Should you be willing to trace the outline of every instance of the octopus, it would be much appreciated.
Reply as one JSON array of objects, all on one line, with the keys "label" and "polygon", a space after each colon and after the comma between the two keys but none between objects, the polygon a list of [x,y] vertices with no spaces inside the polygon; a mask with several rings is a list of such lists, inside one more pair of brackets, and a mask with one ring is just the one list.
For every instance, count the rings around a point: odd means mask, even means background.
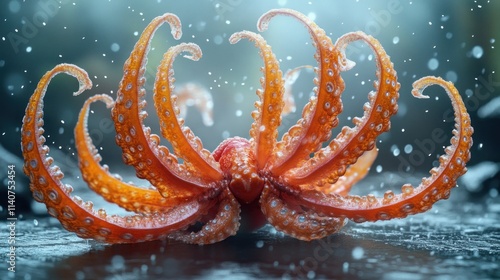
[{"label": "octopus", "polygon": [[[250,40],[259,51],[263,62],[261,83],[248,139],[240,137],[228,138],[211,152],[204,148],[202,142],[184,122],[179,108],[186,104],[175,92],[173,62],[180,55],[196,61],[203,55],[199,46],[192,43],[182,43],[169,48],[164,54],[156,75],[153,100],[160,124],[161,135],[171,143],[171,149],[160,144],[160,137],[144,124],[146,113],[145,69],[150,42],[157,29],[164,23],[169,23],[173,39],[181,38],[181,22],[175,14],[167,13],[152,20],[143,32],[124,65],[124,72],[115,100],[104,94],[92,96],[83,105],[75,129],[75,140],[82,177],[89,187],[105,199],[133,213],[123,215],[107,214],[105,209],[95,209],[93,203],[72,194],[73,187],[63,182],[64,174],[49,155],[49,148],[45,143],[43,124],[43,99],[51,79],[62,72],[79,80],[77,95],[93,86],[88,74],[76,65],[60,63],[42,77],[28,103],[22,125],[22,150],[25,161],[24,170],[30,180],[30,188],[36,201],[46,204],[48,213],[59,220],[63,227],[81,237],[108,243],[129,243],[163,239],[169,239],[196,244],[212,244],[235,234],[246,218],[255,227],[268,223],[278,230],[297,239],[311,241],[339,232],[349,220],[358,223],[399,218],[428,211],[436,201],[448,198],[459,177],[465,173],[470,154],[473,130],[470,119],[459,93],[452,83],[437,77],[428,76],[415,81],[411,92],[415,98],[429,98],[422,93],[428,86],[437,85],[445,90],[451,101],[454,112],[455,124],[450,142],[439,159],[439,165],[430,169],[430,176],[423,178],[418,186],[403,184],[400,194],[389,190],[381,196],[370,194],[363,196],[349,194],[352,186],[366,176],[377,155],[376,138],[391,127],[390,119],[397,111],[400,85],[392,62],[378,40],[362,32],[347,33],[334,42],[311,19],[296,11],[288,9],[273,9],[262,15],[256,24],[260,32],[267,30],[272,18],[284,15],[299,21],[307,28],[316,51],[315,86],[299,120],[278,140],[278,130],[284,112],[292,110],[286,82],[278,60],[262,35],[248,31],[237,32],[228,39],[232,45],[242,40]],[[331,130],[338,125],[342,106],[341,95],[345,87],[341,74],[356,65],[345,56],[346,47],[356,41],[364,42],[373,51],[377,68],[373,91],[369,93],[362,117],[353,118],[353,127],[344,126],[335,138]],[[137,177],[148,180],[151,186],[145,187],[126,182],[111,173],[108,166],[100,164],[101,158],[89,135],[87,124],[90,104],[103,101],[110,110],[116,132],[116,144],[121,147],[123,161],[135,168]]]}]

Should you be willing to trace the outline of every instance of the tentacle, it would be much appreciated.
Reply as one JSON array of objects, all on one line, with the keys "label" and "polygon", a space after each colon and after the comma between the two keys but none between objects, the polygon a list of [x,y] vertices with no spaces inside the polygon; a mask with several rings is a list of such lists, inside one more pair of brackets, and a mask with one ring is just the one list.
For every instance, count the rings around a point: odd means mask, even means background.
[{"label": "tentacle", "polygon": [[206,186],[199,177],[189,173],[179,164],[175,155],[171,154],[167,148],[159,145],[160,140],[158,136],[151,133],[149,127],[144,126],[143,121],[148,115],[143,109],[146,105],[144,98],[146,92],[144,88],[145,80],[144,76],[148,50],[152,37],[157,29],[165,22],[169,23],[175,40],[181,37],[181,24],[177,16],[168,13],[154,19],[146,28],[139,39],[124,66],[124,75],[120,83],[115,105],[112,111],[112,115],[117,133],[116,141],[123,151],[123,158],[126,163],[135,167],[138,177],[146,179],[159,190],[164,197],[184,195],[190,195],[201,193]]},{"label": "tentacle", "polygon": [[176,96],[171,96],[174,87],[173,83],[174,81],[172,65],[176,57],[183,52],[188,52],[192,55],[184,57],[197,61],[202,55],[201,50],[197,44],[183,44],[172,47],[166,52],[159,66],[154,87],[154,99],[156,110],[160,119],[160,126],[162,134],[172,145],[175,154],[179,155],[184,159],[186,170],[195,176],[199,176],[206,183],[216,182],[223,179],[222,172],[219,167],[219,165],[208,150],[204,149],[201,140],[195,136],[189,127],[183,126],[184,120],[179,118],[179,109],[176,105]]},{"label": "tentacle", "polygon": [[344,89],[344,83],[340,75],[340,71],[348,68],[345,61],[324,31],[320,28],[311,20],[304,15],[289,9],[278,9],[269,11],[260,18],[258,22],[258,29],[262,31],[266,30],[271,19],[277,15],[286,15],[294,17],[306,26],[310,33],[314,44],[317,49],[315,57],[318,62],[318,68],[314,69],[317,75],[313,82],[318,86],[313,89],[315,94],[304,108],[302,114],[302,118],[292,127],[284,135],[282,139],[276,146],[276,150],[270,162],[271,165],[269,169],[274,176],[279,176],[290,169],[295,167],[302,161],[308,159],[311,153],[316,151],[321,147],[321,143],[328,140],[331,134],[331,129],[338,124],[338,115],[342,110],[342,105],[340,96]]},{"label": "tentacle", "polygon": [[206,126],[212,126],[214,122],[213,117],[213,108],[214,104],[213,102],[212,95],[209,90],[202,86],[193,82],[189,82],[178,86],[174,89],[173,94],[178,97],[177,101],[177,105],[179,108],[180,114],[178,115],[182,118],[185,118],[187,111],[187,107],[196,106],[202,117],[203,124]]},{"label": "tentacle", "polygon": [[267,183],[260,198],[261,210],[266,217],[269,223],[279,230],[295,238],[308,241],[322,238],[337,232],[346,224],[347,220],[340,218],[322,215],[311,209],[305,209],[289,200],[284,199],[277,190]]},{"label": "tentacle", "polygon": [[108,201],[116,204],[124,209],[138,213],[146,213],[165,212],[173,207],[186,201],[186,197],[173,197],[165,198],[155,189],[148,189],[132,185],[125,182],[109,173],[107,166],[100,166],[101,157],[93,144],[87,128],[87,123],[89,108],[92,103],[96,101],[103,101],[109,109],[115,104],[109,95],[95,95],[87,100],[81,110],[75,130],[75,141],[79,159],[79,163],[83,178],[92,190],[99,194]]},{"label": "tentacle", "polygon": [[296,81],[299,76],[302,69],[307,68],[313,68],[313,66],[308,65],[304,65],[289,70],[285,73],[284,78],[284,95],[283,97],[284,101],[284,105],[283,109],[282,116],[285,116],[296,111],[295,100],[292,91],[292,87]]},{"label": "tentacle", "polygon": [[352,164],[366,151],[374,148],[376,137],[382,133],[390,129],[390,117],[396,113],[398,108],[397,101],[399,97],[398,91],[400,86],[397,80],[397,75],[392,63],[380,43],[374,38],[361,32],[347,34],[338,39],[336,45],[344,57],[347,44],[357,40],[362,40],[370,46],[375,54],[377,67],[377,75],[378,81],[373,82],[376,90],[369,93],[369,103],[364,104],[364,114],[362,118],[353,118],[354,128],[344,127],[337,137],[326,147],[319,151],[303,165],[285,174],[285,180],[291,185],[311,184],[315,181],[317,185],[331,184],[344,174],[348,165]]},{"label": "tentacle", "polygon": [[347,196],[353,186],[367,175],[371,167],[377,156],[378,152],[377,148],[375,147],[371,150],[366,152],[358,158],[357,162],[349,166],[346,171],[344,175],[339,178],[335,183],[327,186],[317,187],[315,188],[323,193],[330,194],[334,193],[343,196]]},{"label": "tentacle", "polygon": [[418,98],[428,98],[421,92],[429,85],[440,85],[445,89],[452,102],[456,122],[451,141],[451,145],[445,148],[445,154],[439,158],[440,165],[430,170],[431,177],[423,178],[421,184],[415,188],[409,184],[402,185],[402,194],[395,195],[392,191],[387,191],[382,199],[371,195],[361,197],[353,196],[328,195],[318,191],[312,191],[306,190],[302,191],[283,185],[277,187],[286,191],[288,199],[297,201],[301,204],[326,214],[352,219],[356,222],[383,220],[395,218],[402,218],[408,215],[428,211],[436,201],[448,198],[452,188],[456,186],[457,179],[467,171],[465,165],[470,158],[470,149],[473,143],[472,138],[473,130],[471,126],[470,117],[458,92],[451,82],[446,82],[440,78],[432,77],[424,77],[413,84],[413,95]]},{"label": "tentacle", "polygon": [[187,243],[203,245],[204,244],[212,244],[223,240],[230,236],[235,235],[239,227],[240,213],[240,206],[236,199],[229,190],[228,188],[224,188],[223,192],[220,194],[217,212],[214,217],[204,224],[200,230],[196,232],[189,232],[187,229],[183,231],[178,231],[169,235],[169,237]]},{"label": "tentacle", "polygon": [[64,175],[58,166],[53,165],[53,159],[46,156],[50,150],[45,144],[43,124],[43,100],[48,84],[53,77],[59,73],[66,73],[77,78],[80,84],[79,89],[75,94],[79,94],[85,90],[91,88],[92,84],[86,72],[74,65],[66,64],[60,64],[43,76],[38,85],[27,106],[22,128],[22,150],[25,160],[24,171],[30,179],[30,188],[36,201],[46,204],[49,214],[57,218],[66,229],[74,232],[82,238],[92,238],[111,243],[117,243],[136,242],[164,238],[170,233],[191,223],[197,219],[200,211],[213,206],[209,199],[202,203],[195,200],[189,201],[172,209],[167,213],[144,216],[138,215],[123,217],[114,215],[109,217],[102,209],[97,211],[93,209],[92,201],[83,202],[81,198],[71,195],[72,187],[61,182]]},{"label": "tentacle", "polygon": [[233,33],[229,40],[232,45],[244,38],[252,40],[260,50],[260,54],[264,61],[264,68],[261,69],[265,76],[261,80],[261,85],[264,90],[258,89],[257,94],[260,100],[255,103],[257,110],[252,112],[252,117],[255,119],[250,131],[251,143],[257,159],[257,168],[262,169],[267,165],[270,157],[274,151],[278,134],[278,128],[281,123],[281,116],[284,104],[283,100],[284,88],[284,83],[278,62],[270,47],[261,35],[246,31]]}]

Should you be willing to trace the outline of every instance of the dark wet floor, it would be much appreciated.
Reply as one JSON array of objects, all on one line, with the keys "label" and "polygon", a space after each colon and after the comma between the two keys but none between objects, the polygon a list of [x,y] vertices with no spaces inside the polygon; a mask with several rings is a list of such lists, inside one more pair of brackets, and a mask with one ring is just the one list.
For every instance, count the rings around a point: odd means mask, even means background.
[{"label": "dark wet floor", "polygon": [[[308,278],[325,279],[500,279],[500,203],[484,203],[484,199],[477,202],[466,201],[461,194],[465,190],[455,189],[450,200],[440,202],[429,212],[400,220],[373,223],[357,224],[350,222],[342,232],[319,241],[303,242],[284,236],[268,226],[254,233],[239,234],[217,244],[202,246],[158,241],[145,243],[111,246],[81,239],[63,229],[55,218],[26,218],[17,222],[16,233],[16,273],[8,275],[17,279],[143,279],[192,278],[219,279],[226,277],[233,279],[271,278],[276,279]],[[1,240],[7,240],[6,231],[1,231]],[[2,252],[6,249],[2,241]]]}]

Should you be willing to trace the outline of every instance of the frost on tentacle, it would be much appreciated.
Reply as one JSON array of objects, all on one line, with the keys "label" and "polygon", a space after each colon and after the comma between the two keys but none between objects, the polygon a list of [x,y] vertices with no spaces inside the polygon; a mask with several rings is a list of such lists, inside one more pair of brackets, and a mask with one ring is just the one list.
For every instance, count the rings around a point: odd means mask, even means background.
[{"label": "frost on tentacle", "polygon": [[25,161],[24,172],[30,179],[30,188],[35,200],[45,204],[49,213],[60,221],[63,227],[83,238],[90,238],[111,243],[119,243],[138,242],[164,238],[171,232],[190,224],[198,218],[199,212],[212,206],[209,202],[201,204],[198,200],[187,201],[173,208],[166,214],[122,216],[112,215],[107,215],[104,209],[95,210],[91,201],[84,202],[81,198],[71,195],[73,188],[69,185],[62,182],[64,175],[58,166],[52,164],[54,159],[47,156],[49,149],[45,144],[45,139],[43,135],[43,99],[48,84],[53,77],[59,73],[66,73],[77,78],[81,86],[76,94],[90,88],[92,84],[86,72],[74,65],[66,64],[60,64],[43,76],[29,101],[23,121],[21,140],[22,150]]},{"label": "frost on tentacle", "polygon": [[168,13],[154,19],[144,30],[124,66],[124,75],[120,83],[115,105],[112,111],[112,115],[117,133],[116,142],[121,147],[123,160],[128,164],[134,166],[138,177],[146,179],[159,190],[164,197],[175,196],[181,194],[196,194],[202,192],[205,186],[202,180],[186,171],[184,167],[178,163],[177,157],[165,147],[160,145],[160,136],[151,133],[151,129],[143,124],[143,120],[148,116],[144,109],[147,103],[144,99],[146,92],[144,88],[145,80],[144,76],[148,51],[152,37],[157,29],[165,22],[169,23],[175,40],[181,37],[181,24],[177,16]]},{"label": "frost on tentacle", "polygon": [[270,224],[277,229],[295,238],[308,241],[322,238],[337,232],[345,225],[346,219],[321,214],[311,209],[306,209],[297,204],[292,204],[290,200],[285,199],[280,196],[280,192],[276,190],[273,186],[267,182],[260,199],[261,210]]},{"label": "frost on tentacle", "polygon": [[284,83],[281,71],[279,67],[279,63],[273,53],[271,48],[266,42],[262,36],[248,31],[244,31],[233,34],[229,39],[231,44],[235,44],[244,38],[248,39],[254,42],[259,49],[264,62],[264,67],[261,69],[264,75],[261,79],[261,85],[263,89],[258,89],[257,92],[259,99],[255,104],[256,110],[251,113],[254,120],[250,131],[251,143],[257,159],[257,168],[262,169],[269,163],[269,159],[275,150],[275,145],[278,134],[278,128],[281,122],[281,116],[284,104],[283,100],[284,88]]},{"label": "frost on tentacle", "polygon": [[[285,174],[287,182],[294,185],[309,184],[313,182],[319,186],[332,184],[345,173],[347,167],[355,162],[364,152],[374,148],[376,137],[382,133],[390,129],[390,117],[396,113],[398,108],[397,101],[399,97],[398,91],[400,86],[397,80],[397,75],[392,63],[377,39],[360,32],[353,32],[343,36],[335,43],[346,61],[345,50],[348,44],[357,40],[361,40],[367,43],[372,49],[376,57],[377,79],[374,83],[375,91],[370,92],[368,96],[369,101],[363,106],[364,114],[362,118],[355,117],[353,121],[355,127],[343,127],[338,136],[326,147],[318,151],[312,158],[296,169]],[[353,65],[352,61],[345,65]]]},{"label": "frost on tentacle", "polygon": [[87,123],[89,112],[89,107],[93,102],[100,101],[104,102],[109,109],[115,104],[109,95],[96,95],[87,99],[80,112],[77,124],[75,128],[75,136],[76,148],[78,152],[79,164],[83,179],[88,183],[89,187],[108,201],[116,204],[124,209],[138,213],[146,213],[165,212],[190,197],[187,195],[166,198],[162,196],[156,189],[140,187],[124,182],[117,176],[110,173],[108,166],[99,164],[102,159],[97,149],[93,144],[88,131]]},{"label": "frost on tentacle", "polygon": [[317,76],[314,80],[316,86],[314,89],[314,95],[306,105],[303,110],[301,119],[285,133],[281,141],[276,145],[276,150],[271,161],[272,166],[270,168],[272,174],[279,176],[290,169],[296,167],[300,162],[309,158],[310,154],[321,147],[322,142],[327,141],[331,134],[331,129],[338,124],[338,115],[342,110],[342,105],[340,96],[344,89],[344,84],[339,72],[345,68],[344,63],[340,54],[324,31],[320,28],[311,20],[304,15],[295,11],[288,9],[276,9],[266,13],[258,20],[258,28],[260,32],[266,30],[271,19],[277,15],[284,15],[291,16],[301,22],[308,30],[311,36],[313,43],[317,50],[315,56],[319,66],[315,69]]},{"label": "frost on tentacle", "polygon": [[213,207],[218,209],[210,209],[216,211],[214,216],[209,218],[209,220],[204,223],[198,231],[191,231],[189,227],[187,227],[183,230],[170,234],[168,237],[187,243],[202,245],[215,243],[223,240],[230,236],[235,235],[240,225],[240,205],[227,186],[218,197],[219,203]]},{"label": "frost on tentacle", "polygon": [[451,82],[446,82],[440,78],[432,77],[424,77],[413,84],[413,96],[420,98],[427,98],[421,93],[428,85],[440,85],[445,89],[452,102],[455,116],[455,127],[451,141],[451,145],[445,148],[445,154],[439,157],[440,166],[430,169],[430,177],[423,178],[419,186],[415,188],[409,184],[403,184],[400,195],[388,190],[383,197],[376,197],[372,195],[364,196],[350,196],[328,195],[318,191],[302,191],[297,197],[301,203],[323,213],[349,218],[357,222],[383,220],[406,217],[407,215],[420,213],[429,210],[436,201],[449,198],[451,189],[456,186],[457,179],[466,172],[466,164],[470,158],[470,149],[473,143],[472,139],[473,129],[464,104],[458,92]]},{"label": "frost on tentacle", "polygon": [[191,55],[185,55],[186,58],[196,61],[201,57],[202,53],[198,45],[190,43],[188,44],[183,43],[179,45],[172,47],[166,52],[159,66],[154,87],[154,101],[156,110],[160,120],[160,126],[162,134],[172,145],[175,154],[183,158],[186,168],[186,172],[190,172],[194,176],[198,176],[206,183],[216,182],[222,180],[222,173],[218,164],[208,150],[204,149],[201,140],[195,136],[191,129],[184,125],[184,120],[179,117],[179,109],[176,104],[177,96],[172,95],[175,80],[172,65],[176,57],[183,52],[187,52]]}]

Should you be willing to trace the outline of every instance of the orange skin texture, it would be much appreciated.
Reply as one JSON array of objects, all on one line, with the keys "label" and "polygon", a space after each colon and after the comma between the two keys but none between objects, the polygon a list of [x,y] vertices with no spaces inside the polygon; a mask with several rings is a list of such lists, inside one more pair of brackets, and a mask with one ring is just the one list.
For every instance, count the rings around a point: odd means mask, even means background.
[{"label": "orange skin texture", "polygon": [[[240,225],[240,215],[251,220],[242,222],[256,228],[267,222],[279,230],[300,240],[314,240],[338,232],[349,219],[358,222],[393,219],[428,211],[437,200],[448,198],[459,177],[466,172],[466,164],[470,158],[473,128],[461,97],[453,84],[436,77],[424,77],[414,82],[412,94],[418,98],[428,98],[421,92],[430,85],[439,85],[446,91],[452,103],[456,122],[451,143],[440,158],[438,167],[431,168],[429,178],[423,178],[419,186],[403,185],[400,195],[388,190],[383,197],[349,195],[352,186],[366,176],[377,155],[376,138],[390,128],[390,117],[396,114],[400,87],[394,67],[384,49],[376,39],[361,32],[347,33],[333,43],[323,30],[303,14],[289,9],[276,9],[265,13],[258,21],[258,31],[265,31],[274,16],[286,15],[298,20],[308,29],[317,51],[315,55],[317,62],[314,94],[304,108],[300,119],[278,141],[278,129],[283,115],[294,108],[290,85],[270,47],[261,35],[247,31],[235,33],[229,38],[232,45],[243,39],[251,40],[259,50],[264,63],[261,83],[248,139],[237,137],[226,139],[212,152],[205,149],[200,139],[185,125],[179,111],[187,99],[203,96],[207,102],[212,100],[207,96],[183,91],[179,100],[174,89],[173,62],[180,53],[187,53],[186,58],[197,60],[202,56],[201,49],[194,43],[182,43],[169,48],[161,61],[155,82],[153,101],[160,120],[161,135],[171,143],[172,151],[160,144],[160,138],[142,123],[147,116],[144,83],[144,75],[149,44],[156,30],[165,22],[170,25],[174,39],[181,38],[181,22],[174,14],[168,14],[155,18],[145,29],[124,66],[124,73],[115,101],[106,95],[96,95],[88,99],[81,110],[75,130],[75,139],[83,178],[91,189],[109,201],[135,214],[127,216],[108,215],[104,209],[95,210],[92,203],[71,194],[72,187],[62,182],[63,173],[53,162],[43,136],[43,98],[50,80],[60,72],[76,77],[80,84],[77,95],[93,86],[85,70],[70,64],[59,64],[42,77],[27,106],[22,128],[22,149],[25,160],[24,171],[29,177],[34,199],[46,205],[49,213],[60,221],[63,227],[83,238],[90,238],[109,243],[127,243],[169,238],[195,244],[208,244],[220,241],[236,233]],[[365,105],[363,117],[353,119],[354,127],[344,127],[336,137],[330,141],[331,131],[338,123],[338,116],[342,111],[341,94],[345,88],[341,72],[350,70],[355,64],[345,57],[345,49],[351,42],[362,40],[372,49],[376,59],[377,79]],[[149,181],[153,187],[142,187],[127,183],[110,173],[108,167],[100,164],[101,158],[89,135],[86,125],[90,104],[101,100],[111,109],[116,131],[116,142],[121,147],[123,160],[136,169],[137,176]],[[197,104],[202,108],[211,108],[212,104]]]}]

